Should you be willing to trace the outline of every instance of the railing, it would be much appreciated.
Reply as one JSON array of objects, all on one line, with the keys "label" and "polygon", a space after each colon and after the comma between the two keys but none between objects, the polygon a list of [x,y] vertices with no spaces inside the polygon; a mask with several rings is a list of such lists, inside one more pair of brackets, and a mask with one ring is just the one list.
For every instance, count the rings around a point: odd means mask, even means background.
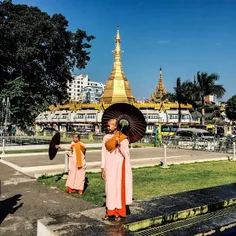
[{"label": "railing", "polygon": [[[54,130],[53,132],[49,131],[45,131],[43,132],[39,132],[38,131],[37,136],[5,136],[5,142],[6,146],[17,145],[25,145],[44,144],[49,144],[51,139],[56,132]],[[92,142],[102,142],[102,141],[104,134],[94,134],[90,132],[85,133],[84,131],[83,133],[79,133],[82,140],[84,139],[88,140]],[[61,138],[68,138],[66,139],[67,141],[65,142],[71,142],[74,132],[61,132]],[[0,138],[0,145],[1,147],[3,143],[3,139],[1,136]]]},{"label": "railing", "polygon": [[178,148],[196,150],[200,150],[218,152],[233,153],[233,141],[232,141],[228,139],[221,138],[205,139],[200,138],[198,139],[184,138],[180,138],[170,137],[166,136],[165,138],[164,136],[162,141],[167,147],[174,148]]},{"label": "railing", "polygon": [[[5,138],[5,142],[6,146],[17,145],[25,145],[42,144],[49,144],[50,141],[45,139],[46,140],[42,139],[39,139],[35,137],[36,138],[32,137],[29,137],[29,138],[22,136],[6,136]],[[3,139],[1,138],[0,138],[0,143],[1,147],[3,143]]]},{"label": "railing", "polygon": [[[174,136],[163,136],[162,140],[162,144],[165,145],[169,148],[179,148],[193,150],[198,150],[209,151],[229,153],[233,153],[233,141],[229,139],[225,138],[201,139],[202,138],[197,139],[185,138],[177,138]],[[49,144],[51,137],[57,132],[53,131],[46,131],[42,132],[38,132],[36,136],[31,136],[27,137],[23,136],[5,136],[5,140],[6,146],[17,145],[24,145],[45,144]],[[89,132],[82,132],[79,133],[82,140],[87,140],[94,143],[98,142],[102,142],[104,134],[96,134]],[[149,143],[154,145],[155,141],[155,137],[150,135],[145,135],[139,142],[145,143]],[[61,137],[66,138],[67,142],[71,142],[74,132],[61,132]],[[0,145],[2,146],[3,139],[0,136]]]}]

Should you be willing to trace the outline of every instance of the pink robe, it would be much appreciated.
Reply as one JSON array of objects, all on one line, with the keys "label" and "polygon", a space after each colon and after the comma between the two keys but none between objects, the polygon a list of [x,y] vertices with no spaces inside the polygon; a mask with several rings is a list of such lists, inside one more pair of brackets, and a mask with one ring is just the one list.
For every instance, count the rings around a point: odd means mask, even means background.
[{"label": "pink robe", "polygon": [[129,141],[127,139],[123,140],[120,144],[120,152],[117,147],[112,153],[108,152],[105,146],[106,141],[110,139],[114,134],[106,134],[103,139],[102,153],[101,168],[105,168],[106,182],[105,190],[106,192],[106,205],[108,210],[120,209],[122,208],[121,197],[121,189],[122,171],[122,167],[123,159],[125,162],[125,185],[126,201],[126,205],[132,204],[132,173],[130,161],[129,145]]},{"label": "pink robe", "polygon": [[86,165],[85,156],[81,150],[81,153],[83,166],[82,168],[78,168],[76,165],[76,152],[75,148],[73,148],[73,152],[69,154],[69,172],[68,177],[66,182],[66,186],[76,190],[83,190],[84,188],[85,179]]}]

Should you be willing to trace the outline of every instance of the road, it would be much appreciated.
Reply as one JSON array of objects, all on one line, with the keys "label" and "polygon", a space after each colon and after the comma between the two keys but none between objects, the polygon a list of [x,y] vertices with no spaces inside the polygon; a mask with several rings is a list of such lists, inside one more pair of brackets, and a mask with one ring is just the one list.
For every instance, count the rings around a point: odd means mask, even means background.
[{"label": "road", "polygon": [[[65,168],[65,155],[63,151],[57,154],[54,160],[49,160],[47,153],[21,154],[8,155],[2,156],[1,162],[10,166],[19,171],[34,177],[39,176],[42,174],[48,174],[61,173]],[[167,148],[167,164],[176,164],[207,161],[223,160],[227,160],[228,158],[226,153],[220,153],[203,151],[193,150],[175,149]],[[161,161],[164,162],[163,155],[164,157],[164,149],[156,147],[157,148],[134,148],[130,149],[131,163],[134,168],[146,166],[150,166],[159,165]],[[87,169],[89,171],[100,171],[101,151],[89,151],[86,153]]]}]

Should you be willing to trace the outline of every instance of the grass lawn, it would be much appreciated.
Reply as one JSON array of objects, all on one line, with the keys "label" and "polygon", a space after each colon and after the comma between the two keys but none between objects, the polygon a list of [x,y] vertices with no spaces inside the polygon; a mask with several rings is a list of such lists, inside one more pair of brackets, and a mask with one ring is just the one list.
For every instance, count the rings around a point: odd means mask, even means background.
[{"label": "grass lawn", "polygon": [[[236,182],[236,162],[221,161],[210,162],[175,165],[171,165],[169,169],[163,169],[158,166],[133,169],[133,194],[134,200],[142,200],[182,192],[215,186],[232,183]],[[101,206],[105,203],[104,181],[100,177],[100,173],[86,173],[88,180],[88,186],[83,195],[82,198],[95,204]],[[43,176],[38,181],[50,186],[55,186],[65,192],[65,180],[58,178],[61,176],[55,176],[51,177]],[[81,197],[77,193],[72,195],[76,197]]]}]

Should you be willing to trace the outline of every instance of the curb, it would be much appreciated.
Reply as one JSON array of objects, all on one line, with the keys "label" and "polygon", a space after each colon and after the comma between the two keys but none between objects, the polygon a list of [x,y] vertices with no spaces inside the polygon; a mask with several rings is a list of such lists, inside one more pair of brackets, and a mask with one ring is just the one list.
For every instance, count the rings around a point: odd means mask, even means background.
[{"label": "curb", "polygon": [[52,218],[42,218],[44,219],[37,220],[37,236],[55,236],[58,234],[53,233],[53,228],[47,225],[53,222],[54,221],[56,221]]},{"label": "curb", "polygon": [[139,221],[131,223],[124,225],[124,227],[130,231],[134,232],[140,230],[144,230],[152,226],[159,226],[174,222],[180,220],[184,220],[191,217],[208,213],[224,208],[235,205],[236,203],[236,198],[234,198],[227,200],[223,200],[223,201],[211,204],[195,207],[180,211],[171,213],[166,215],[158,216]]}]

